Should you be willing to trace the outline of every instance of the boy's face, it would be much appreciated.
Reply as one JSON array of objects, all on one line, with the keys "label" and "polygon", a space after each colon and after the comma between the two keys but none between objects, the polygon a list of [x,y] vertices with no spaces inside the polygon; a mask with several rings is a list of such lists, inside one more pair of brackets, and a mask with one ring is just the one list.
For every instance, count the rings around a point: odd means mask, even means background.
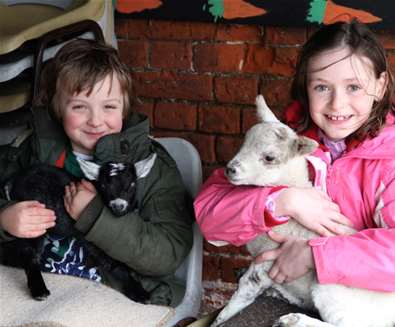
[{"label": "boy's face", "polygon": [[103,80],[96,83],[88,97],[86,89],[78,94],[69,95],[63,94],[61,113],[63,125],[66,134],[70,139],[73,151],[89,155],[93,153],[97,142],[102,136],[120,132],[122,128],[124,103],[123,96],[118,78],[114,75],[112,79],[109,75]]}]

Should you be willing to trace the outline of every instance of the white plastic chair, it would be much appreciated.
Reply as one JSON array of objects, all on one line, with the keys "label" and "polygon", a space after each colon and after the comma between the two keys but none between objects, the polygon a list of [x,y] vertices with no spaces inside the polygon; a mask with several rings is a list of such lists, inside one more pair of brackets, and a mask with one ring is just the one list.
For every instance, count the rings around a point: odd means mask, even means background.
[{"label": "white plastic chair", "polygon": [[[175,314],[171,320],[167,323],[166,327],[174,326],[177,322],[187,317],[196,317],[200,308],[202,292],[202,236],[196,222],[194,226],[193,246],[188,256],[180,267],[176,270],[176,276],[182,280],[186,280],[186,291],[182,301],[175,309]],[[185,185],[191,196],[195,198],[200,188],[202,181],[202,173],[201,162],[199,154],[193,145],[189,142],[183,139],[174,137],[168,137],[164,138],[157,138],[156,141],[163,145],[176,162],[183,179]]]}]

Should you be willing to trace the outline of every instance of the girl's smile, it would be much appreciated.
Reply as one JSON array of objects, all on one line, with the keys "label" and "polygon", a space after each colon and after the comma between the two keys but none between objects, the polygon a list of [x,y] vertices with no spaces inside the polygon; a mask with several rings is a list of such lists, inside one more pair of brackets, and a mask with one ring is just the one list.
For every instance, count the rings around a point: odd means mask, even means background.
[{"label": "girl's smile", "polygon": [[340,115],[326,115],[327,118],[332,121],[341,121],[339,122],[344,121],[349,119],[353,116],[351,115],[346,115],[348,116]]}]

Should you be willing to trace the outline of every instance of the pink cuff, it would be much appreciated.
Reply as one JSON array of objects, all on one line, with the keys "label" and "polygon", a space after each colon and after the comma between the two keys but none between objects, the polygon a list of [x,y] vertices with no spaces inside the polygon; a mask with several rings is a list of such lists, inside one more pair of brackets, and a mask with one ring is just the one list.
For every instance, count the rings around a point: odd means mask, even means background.
[{"label": "pink cuff", "polygon": [[264,214],[265,224],[268,227],[273,227],[277,225],[285,223],[289,220],[289,216],[276,216],[275,213],[275,201],[285,187],[276,187],[278,188],[273,188],[272,192],[268,195],[265,205],[265,210]]}]

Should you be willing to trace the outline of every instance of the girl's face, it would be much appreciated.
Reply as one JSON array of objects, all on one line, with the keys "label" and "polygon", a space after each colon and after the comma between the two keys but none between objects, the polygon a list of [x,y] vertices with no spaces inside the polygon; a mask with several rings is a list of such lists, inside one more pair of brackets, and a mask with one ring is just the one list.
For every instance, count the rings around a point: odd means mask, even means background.
[{"label": "girl's face", "polygon": [[343,47],[323,52],[309,60],[308,66],[307,83],[307,89],[309,104],[310,115],[315,124],[332,140],[339,140],[345,138],[357,130],[369,117],[372,110],[373,102],[379,100],[384,93],[386,84],[386,76],[384,72],[379,78],[375,77],[372,63],[368,58],[359,56],[354,54],[348,57],[350,50],[346,47]]},{"label": "girl's face", "polygon": [[61,112],[63,125],[66,134],[70,139],[73,150],[80,153],[88,154],[92,154],[97,142],[102,136],[120,132],[122,128],[124,103],[123,96],[118,78],[114,75],[112,78],[108,76],[95,84],[90,94],[85,90],[77,94],[70,95],[62,94]]}]

